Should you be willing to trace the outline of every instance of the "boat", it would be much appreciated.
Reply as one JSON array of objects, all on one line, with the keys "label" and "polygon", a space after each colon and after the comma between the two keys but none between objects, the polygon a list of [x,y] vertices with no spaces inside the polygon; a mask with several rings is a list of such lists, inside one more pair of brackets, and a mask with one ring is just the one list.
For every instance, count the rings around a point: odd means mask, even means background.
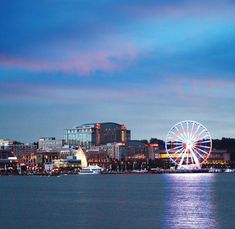
[{"label": "boat", "polygon": [[93,175],[100,174],[102,169],[102,168],[96,165],[97,166],[89,166],[84,168],[79,171],[79,175]]},{"label": "boat", "polygon": [[226,168],[224,172],[227,173],[234,173],[235,172],[234,169],[231,169],[227,168],[227,170]]},{"label": "boat", "polygon": [[208,171],[210,173],[221,173],[222,171],[222,169],[216,168],[211,167]]}]

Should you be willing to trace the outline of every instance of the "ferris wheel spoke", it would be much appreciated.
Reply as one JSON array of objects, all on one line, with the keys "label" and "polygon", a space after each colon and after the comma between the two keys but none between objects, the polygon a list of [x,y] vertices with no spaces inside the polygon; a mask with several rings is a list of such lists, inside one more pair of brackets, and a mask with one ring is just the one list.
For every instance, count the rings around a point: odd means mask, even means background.
[{"label": "ferris wheel spoke", "polygon": [[172,148],[173,149],[177,149],[175,150],[183,148],[182,144],[181,146],[177,146]]},{"label": "ferris wheel spoke", "polygon": [[203,160],[204,158],[195,148],[194,150]]},{"label": "ferris wheel spoke", "polygon": [[178,133],[181,137],[183,141],[185,140],[186,136],[183,134],[182,133],[178,127],[176,125],[175,128],[176,129]]},{"label": "ferris wheel spoke", "polygon": [[176,158],[174,158],[175,163],[179,164],[178,163],[179,159],[181,158],[184,152],[184,149],[181,149],[181,151],[179,151],[179,153]]},{"label": "ferris wheel spoke", "polygon": [[192,139],[193,137],[193,132],[195,124],[194,121],[192,124],[190,136],[191,136]]},{"label": "ferris wheel spoke", "polygon": [[182,142],[180,141],[175,141],[177,140],[173,141],[169,141],[167,142],[168,146],[169,144],[174,145],[182,145]]},{"label": "ferris wheel spoke", "polygon": [[208,154],[210,153],[199,148],[196,149],[198,150],[202,153],[207,155]]},{"label": "ferris wheel spoke", "polygon": [[183,149],[183,147],[179,147],[175,148],[177,147],[173,148],[168,147],[168,150],[173,154],[177,153],[178,151]]},{"label": "ferris wheel spoke", "polygon": [[205,143],[211,143],[211,141],[209,140],[200,140],[196,143],[204,144]]},{"label": "ferris wheel spoke", "polygon": [[208,139],[209,135],[207,131],[208,130],[203,129],[199,134],[198,136],[201,140]]},{"label": "ferris wheel spoke", "polygon": [[167,143],[167,145],[178,145],[183,143],[181,143],[176,141],[170,140],[168,140]]},{"label": "ferris wheel spoke", "polygon": [[191,163],[193,164],[195,161],[193,155],[192,149],[190,149],[190,153]]},{"label": "ferris wheel spoke", "polygon": [[187,120],[186,124],[187,128],[187,132],[186,133],[188,138],[190,138],[189,131],[189,124]]},{"label": "ferris wheel spoke", "polygon": [[187,152],[186,155],[187,155],[186,159],[186,163],[188,166],[189,162],[189,157],[190,153]]},{"label": "ferris wheel spoke", "polygon": [[191,152],[190,151],[191,163],[192,165],[194,162],[193,156]]},{"label": "ferris wheel spoke", "polygon": [[210,149],[212,147],[201,145],[199,146],[206,149]]},{"label": "ferris wheel spoke", "polygon": [[182,155],[182,157],[180,161],[179,165],[182,165],[183,162],[185,157],[186,151],[186,149],[185,149]]},{"label": "ferris wheel spoke", "polygon": [[179,146],[180,144],[182,147],[182,143],[178,142],[168,142],[167,145]]},{"label": "ferris wheel spoke", "polygon": [[180,123],[183,133],[183,134],[185,137],[186,140],[187,138],[187,134],[185,132],[184,127],[182,123],[183,122]]},{"label": "ferris wheel spoke", "polygon": [[196,165],[200,167],[200,163],[197,157],[192,149],[190,149],[191,154],[194,160]]},{"label": "ferris wheel spoke", "polygon": [[200,128],[200,125],[198,125],[198,126],[195,132],[194,131],[193,139],[196,140],[196,137],[198,132]]},{"label": "ferris wheel spoke", "polygon": [[185,137],[176,125],[175,128],[177,130],[178,136],[180,136],[183,141],[185,140]]},{"label": "ferris wheel spoke", "polygon": [[[168,136],[168,139],[174,140],[171,142],[176,142],[174,141],[181,143],[183,142],[183,140],[178,138],[175,138],[171,136]],[[168,142],[170,142],[169,140]]]},{"label": "ferris wheel spoke", "polygon": [[181,157],[184,152],[184,148],[181,149],[175,152],[175,154],[179,153],[179,154],[175,159],[176,162],[178,158],[179,159]]},{"label": "ferris wheel spoke", "polygon": [[[184,141],[184,137],[179,134],[175,133],[173,129],[171,132],[171,134],[175,136],[182,141]],[[175,128],[177,132],[179,131],[177,130],[179,129]],[[173,137],[173,136],[172,135],[172,137]]]}]

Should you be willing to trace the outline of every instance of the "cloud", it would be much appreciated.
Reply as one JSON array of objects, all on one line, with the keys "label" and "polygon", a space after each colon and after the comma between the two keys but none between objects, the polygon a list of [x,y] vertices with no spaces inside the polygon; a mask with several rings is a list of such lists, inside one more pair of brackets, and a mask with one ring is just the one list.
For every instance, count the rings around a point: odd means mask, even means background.
[{"label": "cloud", "polygon": [[[16,57],[0,56],[0,66],[6,68],[21,69],[26,70],[44,72],[42,71],[49,72],[55,71],[59,72],[61,71],[67,73],[78,73],[82,75],[86,75],[98,71],[110,72],[117,71],[124,68],[130,64],[136,59],[137,55],[136,49],[130,44],[126,44],[120,50],[114,48],[110,49],[100,49],[84,51],[66,50],[65,54],[67,58],[61,60],[56,57],[53,60],[53,55],[48,57],[46,55],[45,59],[41,58],[21,57]],[[61,55],[64,55],[62,52]]]},{"label": "cloud", "polygon": [[[226,68],[233,69],[234,64],[231,60],[234,53],[227,53],[228,49],[233,50],[234,40],[230,40],[229,46],[227,38],[235,36],[232,32],[234,23],[229,16],[234,10],[234,4],[228,1],[189,1],[181,0],[176,2],[171,0],[165,1],[128,1],[112,1],[88,4],[84,2],[71,1],[68,5],[61,1],[52,6],[44,1],[36,7],[33,3],[29,3],[27,10],[20,4],[13,6],[7,3],[0,12],[2,17],[0,43],[0,67],[8,69],[18,69],[35,72],[56,72],[73,73],[79,75],[88,75],[101,71],[107,73],[111,73],[127,69],[131,66],[136,67],[135,63],[144,64],[139,68],[158,68],[164,71],[183,71],[188,70],[201,71],[221,67],[221,72]],[[210,46],[212,39],[218,40],[218,42]],[[144,65],[146,58],[149,63]],[[9,16],[11,11],[14,17]],[[220,53],[225,53],[223,57]],[[220,42],[217,37],[221,38]]]},{"label": "cloud", "polygon": [[123,4],[116,4],[117,9],[135,19],[152,18],[163,20],[172,18],[176,19],[185,18],[196,18],[200,17],[200,19],[216,20],[221,18],[225,19],[229,19],[229,20],[234,18],[234,10],[235,6],[232,1],[209,0],[205,1],[201,0],[196,1],[192,0],[180,0],[178,1],[167,0],[163,1],[127,1]]}]

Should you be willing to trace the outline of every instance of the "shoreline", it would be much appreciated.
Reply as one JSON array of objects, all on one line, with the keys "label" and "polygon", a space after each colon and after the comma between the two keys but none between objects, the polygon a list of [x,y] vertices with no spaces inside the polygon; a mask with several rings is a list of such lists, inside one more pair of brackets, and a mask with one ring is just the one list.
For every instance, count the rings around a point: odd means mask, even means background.
[{"label": "shoreline", "polygon": [[[217,170],[213,170],[211,171],[207,169],[208,170],[176,170],[168,171],[170,170],[154,171],[126,171],[122,172],[118,171],[108,171],[102,172],[98,174],[89,174],[92,175],[147,175],[166,174],[194,174],[209,173],[207,174],[214,173],[235,173],[235,171]],[[13,176],[58,176],[65,176],[69,175],[69,176],[73,175],[77,175],[81,176],[80,174],[76,173],[37,173],[33,174],[29,173],[31,174],[0,174],[0,177]]]}]

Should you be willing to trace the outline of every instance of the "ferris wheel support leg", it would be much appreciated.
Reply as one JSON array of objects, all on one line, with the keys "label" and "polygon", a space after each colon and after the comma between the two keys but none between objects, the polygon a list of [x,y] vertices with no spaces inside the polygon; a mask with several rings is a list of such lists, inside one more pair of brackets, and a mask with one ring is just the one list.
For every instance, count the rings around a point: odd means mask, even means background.
[{"label": "ferris wheel support leg", "polygon": [[191,148],[190,147],[190,151],[191,155],[193,158],[195,162],[195,166],[196,168],[201,169],[201,166],[199,161],[197,157]]}]

